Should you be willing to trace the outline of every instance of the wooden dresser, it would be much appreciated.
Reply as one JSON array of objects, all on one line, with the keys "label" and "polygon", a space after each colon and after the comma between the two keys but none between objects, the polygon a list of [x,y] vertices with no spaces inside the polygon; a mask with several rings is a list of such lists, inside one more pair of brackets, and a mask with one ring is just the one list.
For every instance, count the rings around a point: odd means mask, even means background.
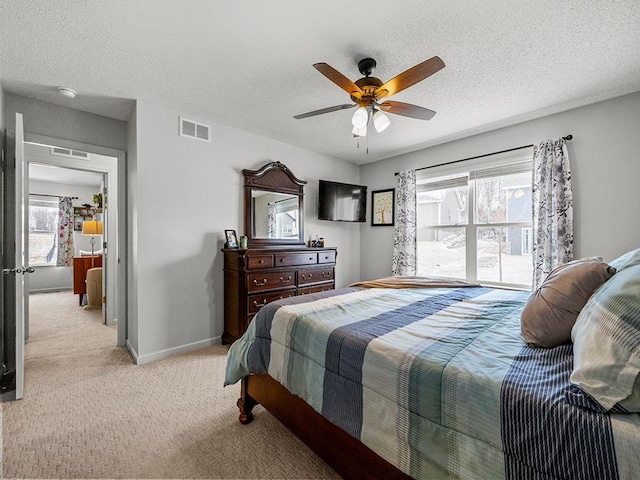
[{"label": "wooden dresser", "polygon": [[92,257],[90,256],[73,257],[73,284],[74,286],[73,293],[79,295],[79,305],[82,305],[82,296],[87,293],[86,286],[86,281],[87,271],[92,268],[98,267],[102,267],[102,255]]},{"label": "wooden dresser", "polygon": [[243,334],[254,315],[267,303],[283,298],[334,289],[335,285],[335,267],[337,252],[336,248],[308,248],[299,246],[295,247],[251,248],[247,249],[223,249],[224,255],[224,332],[222,338],[223,343],[232,343]]}]

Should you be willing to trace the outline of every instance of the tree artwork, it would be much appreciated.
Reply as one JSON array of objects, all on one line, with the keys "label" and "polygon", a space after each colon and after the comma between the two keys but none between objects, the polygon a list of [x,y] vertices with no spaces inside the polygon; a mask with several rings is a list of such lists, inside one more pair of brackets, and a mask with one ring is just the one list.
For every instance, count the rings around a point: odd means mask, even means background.
[{"label": "tree artwork", "polygon": [[373,214],[374,216],[373,223],[379,225],[393,225],[394,189],[385,191],[373,192]]}]

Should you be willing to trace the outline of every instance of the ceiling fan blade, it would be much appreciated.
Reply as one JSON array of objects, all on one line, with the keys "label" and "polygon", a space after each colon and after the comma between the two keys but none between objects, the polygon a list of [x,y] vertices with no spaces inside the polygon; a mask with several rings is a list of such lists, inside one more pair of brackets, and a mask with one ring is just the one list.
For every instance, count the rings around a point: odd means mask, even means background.
[{"label": "ceiling fan blade", "polygon": [[325,62],[313,64],[314,69],[315,68],[326,77],[349,94],[357,98],[361,98],[364,92],[354,83],[348,78]]},{"label": "ceiling fan blade", "polygon": [[445,65],[440,57],[435,56],[403,72],[379,87],[376,93],[376,97],[380,98],[393,95],[421,81],[442,69]]},{"label": "ceiling fan blade", "polygon": [[293,116],[294,119],[301,119],[332,112],[340,110],[352,108],[356,106],[356,104],[342,104],[344,105],[339,105],[309,112]]},{"label": "ceiling fan blade", "polygon": [[380,109],[388,113],[399,115],[422,120],[430,120],[436,113],[435,111],[422,107],[402,102],[392,101],[389,100],[379,104]]}]

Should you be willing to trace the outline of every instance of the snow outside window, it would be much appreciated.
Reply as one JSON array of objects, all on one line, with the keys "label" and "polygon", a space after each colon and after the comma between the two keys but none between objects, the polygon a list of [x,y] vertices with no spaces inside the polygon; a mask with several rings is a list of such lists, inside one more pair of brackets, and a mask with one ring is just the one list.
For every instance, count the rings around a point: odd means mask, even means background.
[{"label": "snow outside window", "polygon": [[484,284],[531,289],[533,267],[531,253],[532,205],[531,201],[532,164],[528,161],[457,173],[449,176],[427,177],[420,178],[417,183],[417,215],[418,219],[417,270],[418,275],[431,275],[478,281]]}]

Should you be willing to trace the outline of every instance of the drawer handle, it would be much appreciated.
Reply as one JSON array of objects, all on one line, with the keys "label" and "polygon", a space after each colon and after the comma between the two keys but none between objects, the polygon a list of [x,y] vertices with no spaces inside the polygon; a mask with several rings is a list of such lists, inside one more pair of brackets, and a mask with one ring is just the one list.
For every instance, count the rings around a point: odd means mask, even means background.
[{"label": "drawer handle", "polygon": [[307,280],[311,279],[313,274],[311,273],[309,274],[308,275],[308,276],[303,274],[302,277],[303,275],[303,280]]},{"label": "drawer handle", "polygon": [[291,275],[286,278],[286,279],[283,277],[282,276],[280,277],[281,283],[286,283],[291,282],[292,278],[292,276]]},{"label": "drawer handle", "polygon": [[264,262],[263,258],[262,260],[261,258],[258,262],[259,264],[263,264]]},{"label": "drawer handle", "polygon": [[313,257],[309,257],[310,262],[311,261],[315,259]]},{"label": "drawer handle", "polygon": [[323,278],[327,278],[331,276],[331,272],[322,272],[322,276]]},{"label": "drawer handle", "polygon": [[265,299],[263,299],[263,302],[259,304],[254,299],[253,303],[254,307],[259,308],[260,308],[266,305],[267,304],[267,300]]},{"label": "drawer handle", "polygon": [[286,262],[285,261],[285,258],[281,258],[280,261],[282,263]]},{"label": "drawer handle", "polygon": [[267,281],[267,280],[265,277],[260,283],[258,280],[254,280],[253,282],[255,286],[262,286],[266,285]]}]

